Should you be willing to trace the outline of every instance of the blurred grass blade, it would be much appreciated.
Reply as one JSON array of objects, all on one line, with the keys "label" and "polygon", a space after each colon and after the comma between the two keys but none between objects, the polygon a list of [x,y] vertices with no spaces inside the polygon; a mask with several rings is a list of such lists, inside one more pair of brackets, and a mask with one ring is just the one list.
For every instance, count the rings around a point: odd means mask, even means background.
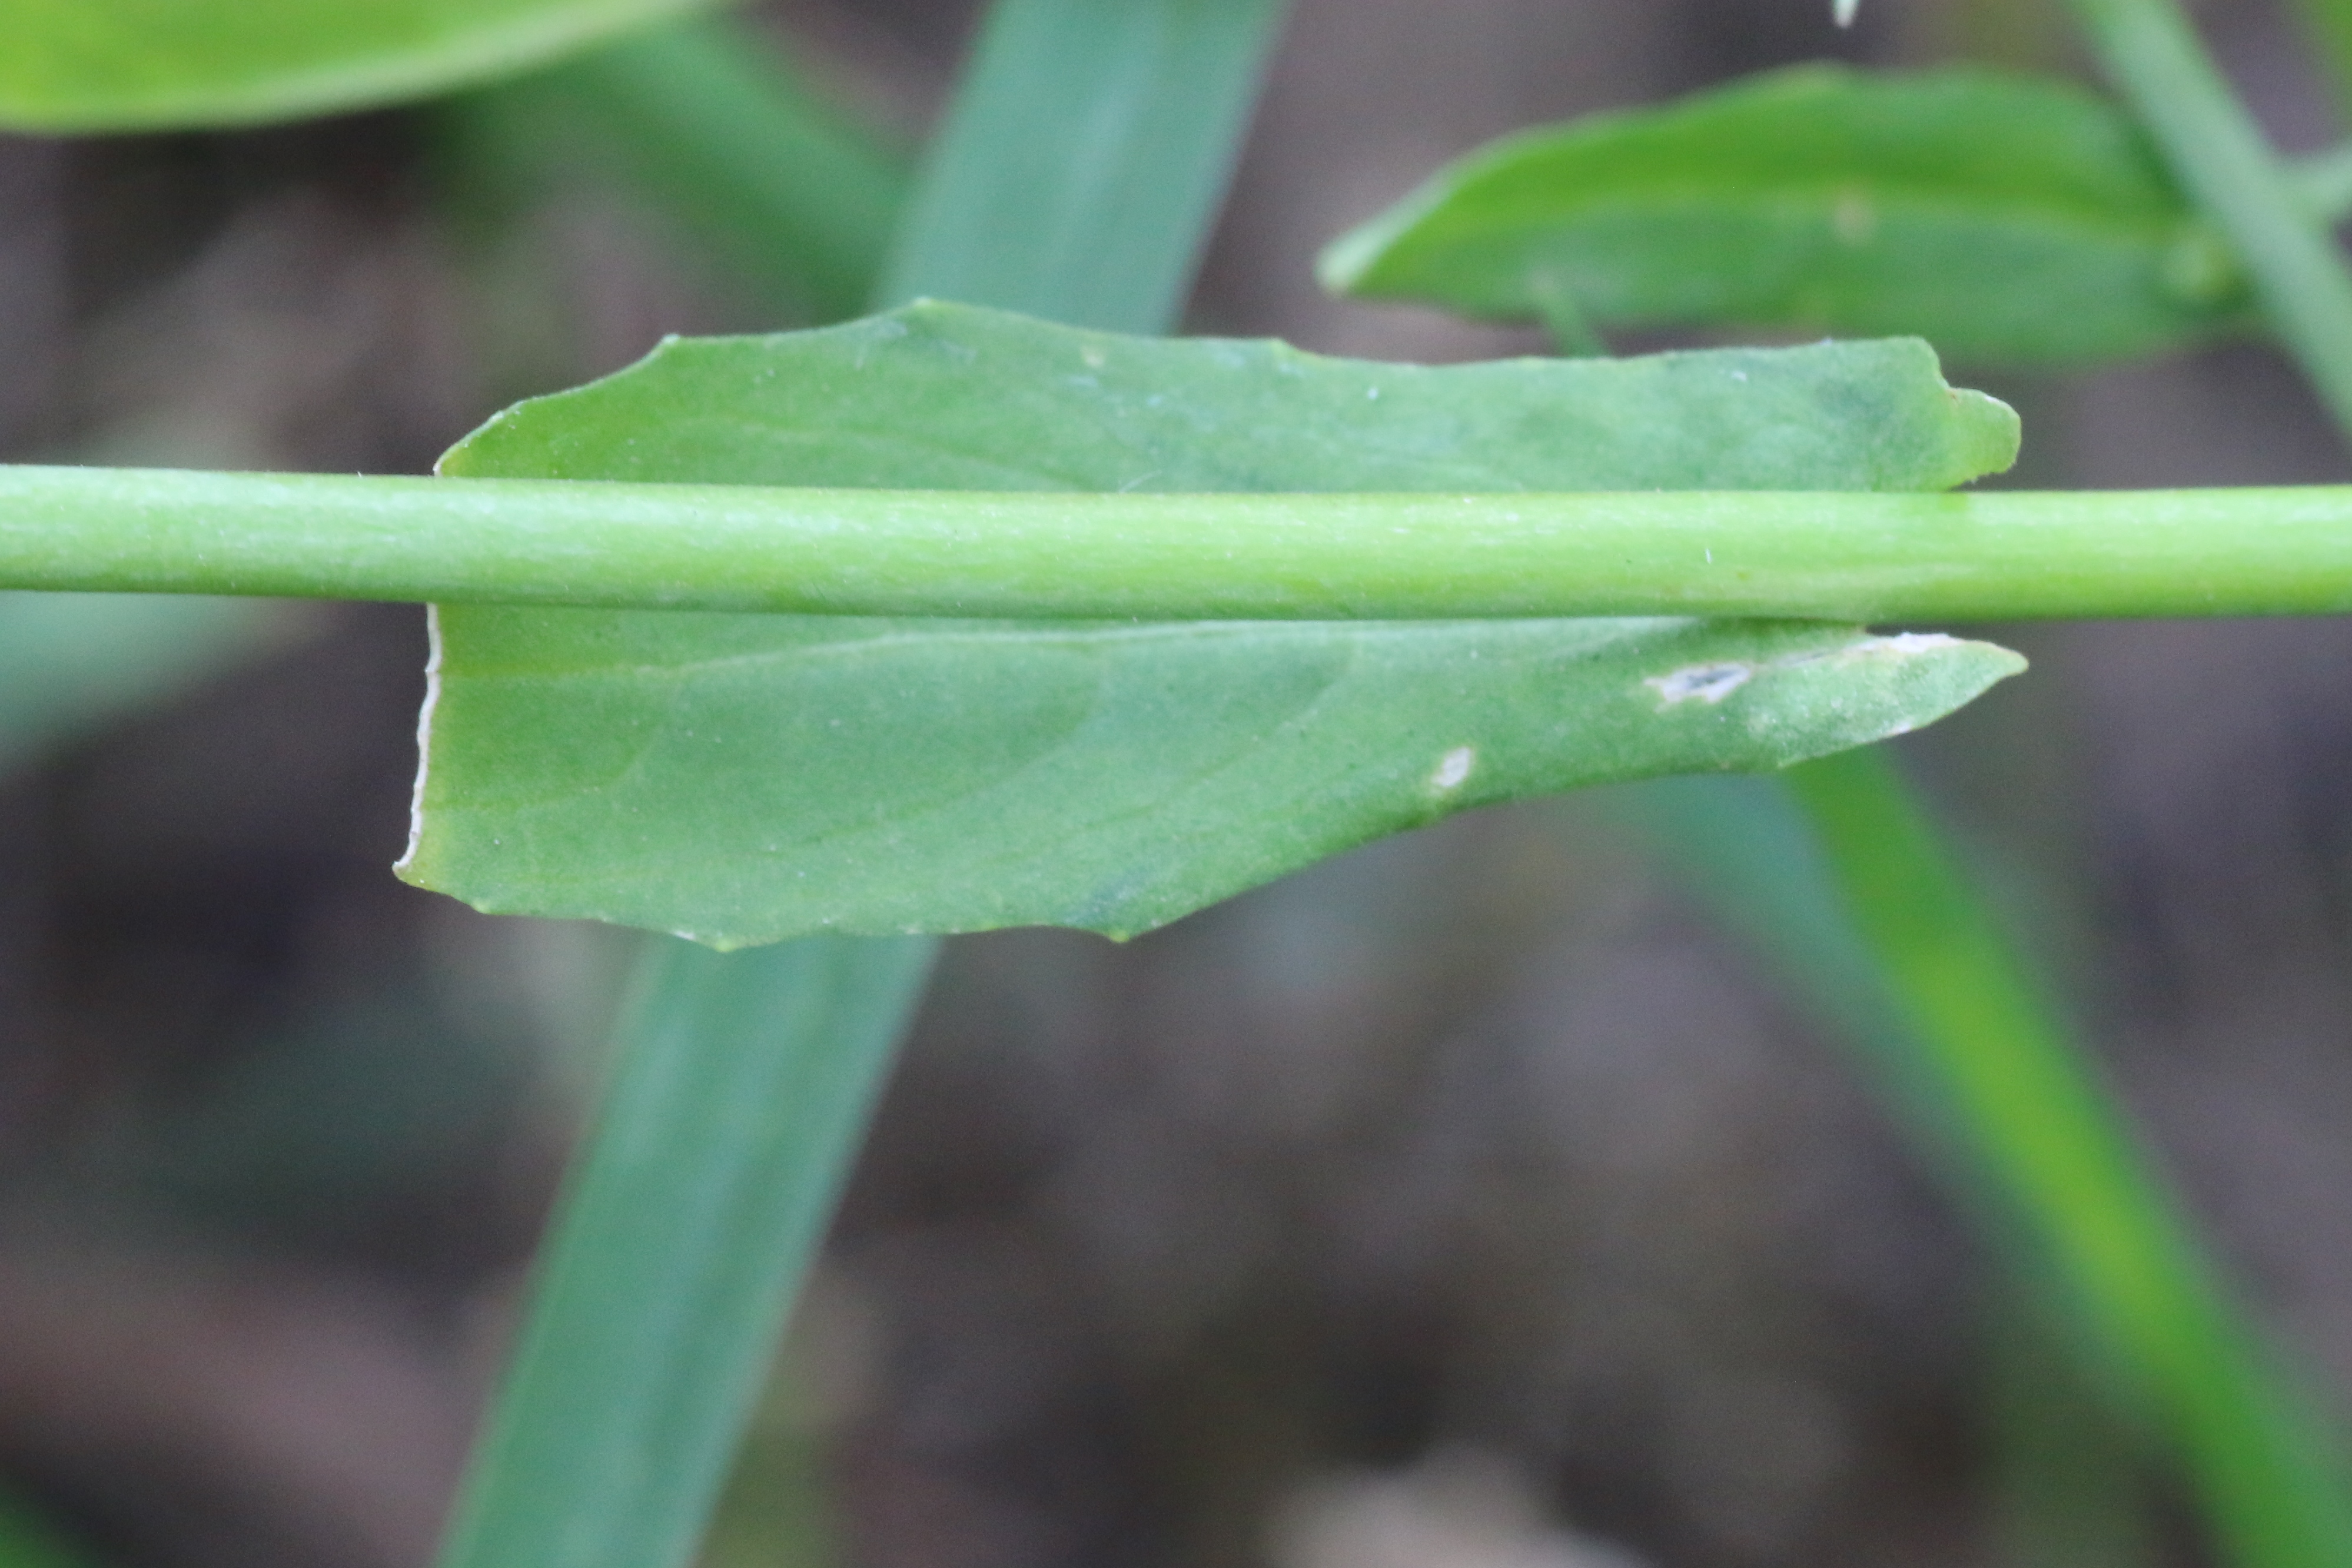
[{"label": "blurred grass blade", "polygon": [[1966,68],[1895,75],[1816,65],[1767,74],[1663,106],[1597,115],[1508,137],[1449,166],[1387,214],[1332,245],[1322,264],[1327,285],[1364,297],[1418,300],[1479,316],[1550,321],[1576,311],[1597,326],[1686,324],[1926,336],[1948,356],[1984,362],[2078,364],[2154,352],[2252,324],[2245,286],[2221,240],[2190,210],[2142,132],[2112,105],[2062,80]]},{"label": "blurred grass blade", "polygon": [[795,1287],[819,1242],[931,953],[927,944],[820,938],[725,958],[673,940],[651,945],[641,994],[624,1029],[620,1068],[563,1207],[565,1217],[544,1260],[530,1320],[446,1560],[471,1568],[668,1568],[684,1561],[709,1512]]},{"label": "blurred grass blade", "polygon": [[2084,1052],[2074,1044],[1880,748],[1804,763],[1785,776],[1811,823],[1833,882],[1887,982],[1918,1057],[1916,1073],[1933,1091],[1992,1201],[2094,1342],[2104,1348],[2177,1447],[2225,1559],[2244,1568],[2320,1568],[2352,1562],[2352,1507],[2340,1448],[2324,1420],[2284,1378],[2191,1233],[2182,1212]]},{"label": "blurred grass blade", "polygon": [[2053,1320],[2053,1302],[2009,1279],[1996,1288],[1987,1326],[1987,1406],[1994,1560],[2007,1568],[2152,1568],[2168,1559],[2160,1555],[2152,1481],[2158,1449],[2145,1423],[2135,1422],[2086,1373],[2074,1331]]},{"label": "blurred grass blade", "polygon": [[[1678,779],[1611,796],[1714,909],[1861,1055],[1956,1190],[1991,1225],[2024,1289],[2055,1306],[2078,1358],[2090,1358],[2090,1387],[2126,1401],[2112,1416],[2145,1421],[2179,1455],[2232,1562],[2242,1568],[2307,1568],[2351,1560],[2352,1525],[2331,1433],[2263,1354],[2261,1335],[2221,1284],[2108,1090],[2047,1008],[1880,747],[1799,765],[1776,781]],[[2131,1534],[2125,1521],[2108,1521],[2119,1541]]]},{"label": "blurred grass blade", "polygon": [[494,164],[487,177],[534,192],[552,170],[617,178],[640,194],[755,289],[786,320],[832,320],[857,313],[884,259],[911,180],[905,157],[824,100],[770,33],[730,17],[697,18],[635,36],[515,82],[451,101],[444,122],[468,165]]},{"label": "blurred grass blade", "polygon": [[[857,1146],[935,941],[824,937],[727,955],[662,939],[650,949],[651,984],[582,1176],[558,1217],[541,1289],[442,1561],[452,1568],[677,1568],[704,1531],[775,1339]],[[929,176],[934,215],[891,271],[897,287],[1057,313],[1057,291],[1138,331],[1164,331],[1180,304],[1273,30],[1258,27],[1254,48],[1200,55],[1160,48],[1192,0],[1119,0],[1069,11],[1050,31],[992,26],[994,47],[966,78],[964,97],[988,102],[1034,93],[1036,115],[954,113],[971,144]],[[1055,110],[1097,86],[1045,68],[1066,58],[1091,58],[1145,100],[1227,104],[1227,113],[1168,117],[1132,160],[1067,134],[1075,117]],[[1023,168],[1042,207],[1064,214],[1076,255],[1042,255],[957,187],[965,179],[990,190],[999,163]],[[740,1199],[734,1235],[706,1224],[701,1205],[718,1193]],[[1183,263],[1122,270],[1148,244],[1167,246]],[[970,251],[988,288],[952,281]],[[815,1096],[807,1107],[771,1098],[787,1085]]]},{"label": "blurred grass blade", "polygon": [[983,27],[962,89],[936,145],[877,302],[885,307],[924,296],[1002,307],[1073,324],[1140,332],[1164,331],[1181,309],[1249,118],[1264,62],[1286,6],[1276,0],[1000,0]]}]

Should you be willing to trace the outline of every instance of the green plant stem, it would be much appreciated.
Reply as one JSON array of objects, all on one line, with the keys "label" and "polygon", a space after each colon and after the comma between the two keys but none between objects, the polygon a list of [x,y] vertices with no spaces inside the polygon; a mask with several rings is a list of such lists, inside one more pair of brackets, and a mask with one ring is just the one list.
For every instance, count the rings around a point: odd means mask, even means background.
[{"label": "green plant stem", "polygon": [[2173,0],[2071,0],[2097,57],[2156,140],[2187,194],[2231,241],[2273,326],[2340,423],[2352,427],[2352,280],[2322,218],[2315,214],[2205,51],[2188,19]]},{"label": "green plant stem", "polygon": [[1286,4],[1277,0],[999,0],[983,27],[956,104],[940,133],[877,299],[885,307],[925,295],[1024,311],[1070,324],[1142,332],[1165,331],[1181,309],[1240,143]]},{"label": "green plant stem", "polygon": [[1141,495],[793,489],[546,481],[373,479],[0,467],[0,587],[823,613],[1044,617],[1311,618],[1671,614],[1906,622],[2028,617],[2341,613],[2352,609],[2352,487],[2122,492],[1987,492],[1953,495],[1776,492],[1422,495],[1286,494]]},{"label": "green plant stem", "polygon": [[491,1568],[667,1568],[699,1534],[799,1281],[817,1247],[933,952],[932,943],[822,938],[727,955],[669,940],[649,946],[640,995],[623,1031],[621,1066],[562,1206],[565,1217],[541,1265],[531,1317],[477,1462],[445,1563]]},{"label": "green plant stem", "polygon": [[2331,1568],[2352,1561],[2352,1502],[2333,1435],[2272,1363],[2192,1237],[2179,1207],[2085,1054],[2074,1046],[1880,748],[1844,752],[1789,770],[1788,785],[1811,819],[1836,884],[1919,1047],[1914,1065],[1949,1111],[1949,1125],[2061,1294],[2177,1440],[2227,1559],[2249,1568]]}]

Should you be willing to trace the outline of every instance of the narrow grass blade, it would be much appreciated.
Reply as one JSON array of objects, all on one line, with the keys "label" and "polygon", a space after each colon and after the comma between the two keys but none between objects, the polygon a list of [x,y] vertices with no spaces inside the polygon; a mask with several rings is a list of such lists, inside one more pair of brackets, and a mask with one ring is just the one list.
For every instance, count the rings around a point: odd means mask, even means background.
[{"label": "narrow grass blade", "polygon": [[1987,1428],[1994,1559],[2008,1568],[2153,1568],[2168,1559],[2161,1554],[2153,1481],[2159,1450],[2146,1423],[2134,1421],[2087,1373],[2068,1325],[2054,1321],[2050,1301],[2011,1280],[1994,1289],[1986,1327]]},{"label": "narrow grass blade", "polygon": [[622,1060],[542,1268],[532,1312],[445,1562],[466,1568],[668,1568],[686,1560],[710,1510],[796,1285],[818,1244],[932,952],[929,944],[819,938],[724,957],[673,940],[650,946],[640,994],[624,1028]]},{"label": "narrow grass blade", "polygon": [[821,99],[793,62],[761,30],[723,16],[668,26],[582,56],[530,78],[457,100],[445,110],[446,127],[466,163],[490,162],[536,186],[551,166],[617,178],[647,198],[787,318],[827,320],[856,314],[885,257],[911,180],[903,156]]},{"label": "narrow grass blade", "polygon": [[[650,986],[578,1184],[562,1210],[525,1338],[463,1499],[444,1568],[673,1568],[689,1556],[708,1521],[775,1338],[857,1146],[870,1106],[936,943],[929,940],[821,938],[725,955],[664,940],[652,950]],[[890,287],[1093,319],[1139,331],[1164,331],[1178,307],[1274,29],[1261,25],[1245,48],[1169,50],[1196,0],[1113,0],[1041,12],[1033,0],[1004,0],[1036,16],[992,25],[992,44],[966,79],[960,157],[929,176],[935,211],[898,254]],[[1069,134],[1075,116],[1053,109],[1101,85],[1051,66],[1089,59],[1139,100],[1212,111],[1162,116],[1140,149]],[[1023,169],[1029,196],[1068,219],[1073,255],[1038,254],[1024,233],[997,230],[987,200],[1000,165]],[[1043,113],[984,115],[970,107],[1026,95]],[[711,1221],[713,1197],[734,1199],[727,1224]],[[957,281],[967,258],[985,281]]]},{"label": "narrow grass blade", "polygon": [[1833,882],[1889,985],[1917,1057],[1912,1069],[1935,1097],[1996,1206],[2093,1342],[2105,1349],[2179,1450],[2225,1559],[2244,1568],[2318,1568],[2352,1562],[2352,1506],[2338,1447],[2323,1419],[2285,1379],[2192,1234],[2179,1206],[2083,1049],[2074,1044],[1883,752],[1871,748],[1803,764],[1786,774],[1792,795],[1810,818]]},{"label": "narrow grass blade", "polygon": [[[1625,792],[1613,801],[1691,880],[1693,887],[1859,1055],[1959,1194],[1976,1206],[2030,1293],[2061,1314],[2072,1345],[2091,1364],[2087,1386],[2125,1401],[2111,1419],[2145,1423],[2183,1462],[2231,1562],[2246,1568],[2311,1568],[2352,1559],[2352,1517],[2327,1426],[2283,1378],[2087,1057],[2050,1009],[1882,748],[1802,763],[1777,781],[1679,779]],[[2128,1536],[2127,1521],[2109,1518],[2105,1532]]]},{"label": "narrow grass blade", "polygon": [[886,307],[924,295],[1002,307],[1079,325],[1146,332],[1164,331],[1180,309],[1249,117],[1264,60],[1286,7],[1277,0],[1001,0],[984,26],[962,90],[933,153],[877,300]]}]

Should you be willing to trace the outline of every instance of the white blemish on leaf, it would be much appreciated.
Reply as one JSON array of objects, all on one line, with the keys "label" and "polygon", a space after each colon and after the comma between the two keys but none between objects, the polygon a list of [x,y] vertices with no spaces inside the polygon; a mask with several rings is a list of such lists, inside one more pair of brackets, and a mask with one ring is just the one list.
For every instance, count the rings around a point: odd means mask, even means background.
[{"label": "white blemish on leaf", "polygon": [[412,864],[419,849],[425,825],[425,804],[431,744],[431,727],[440,692],[444,647],[436,605],[427,605],[428,658],[425,668],[425,690],[417,723],[418,765],[413,787],[408,840],[394,868],[395,873]]},{"label": "white blemish on leaf", "polygon": [[1759,675],[1819,664],[1848,664],[1858,660],[1914,658],[1961,646],[1957,638],[1939,633],[1903,633],[1887,636],[1861,636],[1835,647],[1785,656],[1759,664],[1731,659],[1687,666],[1643,682],[1657,691],[1664,704],[1670,706],[1695,700],[1714,706]]},{"label": "white blemish on leaf", "polygon": [[1650,678],[1643,683],[1657,690],[1665,704],[1673,705],[1694,700],[1714,706],[1755,677],[1758,668],[1752,664],[1738,661],[1720,661],[1686,667],[1660,677]]},{"label": "white blemish on leaf", "polygon": [[1820,662],[1847,663],[1861,659],[1892,658],[1906,658],[1959,646],[1958,639],[1941,633],[1903,633],[1887,636],[1861,636],[1836,648],[1773,662],[1775,667],[1786,667]]},{"label": "white blemish on leaf", "polygon": [[1458,788],[1468,779],[1475,765],[1476,752],[1474,747],[1465,745],[1452,749],[1444,754],[1431,777],[1432,787],[1442,793],[1449,793]]},{"label": "white blemish on leaf", "polygon": [[1089,343],[1081,347],[1081,358],[1090,369],[1102,369],[1107,362],[1107,354],[1104,349],[1097,345]]},{"label": "white blemish on leaf", "polygon": [[1911,655],[1959,646],[1959,640],[1947,634],[1934,633],[1902,633],[1892,636],[1869,637],[1862,640],[1866,645],[1874,645],[1887,651],[1904,655]]},{"label": "white blemish on leaf", "polygon": [[1859,191],[1846,191],[1839,196],[1832,210],[1832,226],[1836,238],[1845,245],[1857,247],[1866,244],[1874,237],[1877,228],[1877,213],[1868,195]]}]

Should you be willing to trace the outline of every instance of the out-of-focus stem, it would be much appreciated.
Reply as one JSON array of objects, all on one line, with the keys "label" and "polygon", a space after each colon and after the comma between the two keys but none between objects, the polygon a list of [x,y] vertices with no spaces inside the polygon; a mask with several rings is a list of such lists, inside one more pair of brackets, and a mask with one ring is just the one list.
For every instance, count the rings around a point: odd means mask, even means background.
[{"label": "out-of-focus stem", "polygon": [[2171,0],[2070,0],[2095,53],[2155,139],[2191,200],[2223,231],[2239,256],[2280,339],[2297,360],[2340,424],[2352,427],[2352,279],[2323,219],[2312,212],[2257,127],[2203,48],[2184,12]]}]

